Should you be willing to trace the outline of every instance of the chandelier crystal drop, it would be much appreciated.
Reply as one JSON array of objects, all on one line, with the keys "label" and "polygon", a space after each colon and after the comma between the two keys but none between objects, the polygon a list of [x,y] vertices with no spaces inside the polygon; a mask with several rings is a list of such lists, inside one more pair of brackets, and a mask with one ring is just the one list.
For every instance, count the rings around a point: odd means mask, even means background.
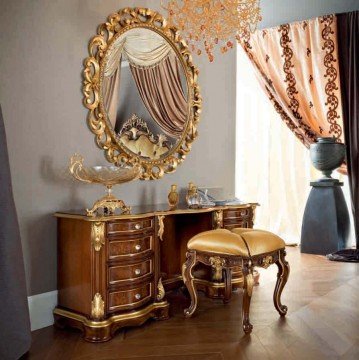
[{"label": "chandelier crystal drop", "polygon": [[220,47],[220,52],[225,53],[230,49],[234,47],[235,40],[239,41],[247,36],[256,30],[258,22],[261,21],[260,8],[260,0],[170,0],[166,1],[162,1],[162,7],[168,11],[168,20],[170,24],[176,27],[180,30],[183,37],[189,45],[192,51],[199,55],[206,52],[210,62],[214,60],[213,54],[215,47]]}]

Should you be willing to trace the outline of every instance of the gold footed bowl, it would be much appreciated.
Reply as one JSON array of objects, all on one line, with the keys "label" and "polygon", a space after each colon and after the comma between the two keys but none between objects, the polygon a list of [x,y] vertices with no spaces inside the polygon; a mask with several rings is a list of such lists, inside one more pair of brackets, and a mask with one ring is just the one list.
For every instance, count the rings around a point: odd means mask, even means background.
[{"label": "gold footed bowl", "polygon": [[107,190],[106,196],[96,201],[91,209],[86,209],[87,216],[95,216],[102,207],[104,216],[113,215],[116,209],[120,209],[122,214],[126,214],[130,213],[131,209],[130,207],[125,205],[124,201],[116,198],[112,193],[112,186],[138,179],[141,173],[141,167],[137,164],[131,167],[127,166],[123,167],[111,166],[98,166],[86,167],[83,165],[84,159],[81,155],[76,154],[71,157],[69,169],[74,178],[80,181],[88,183],[99,184],[106,186]]}]

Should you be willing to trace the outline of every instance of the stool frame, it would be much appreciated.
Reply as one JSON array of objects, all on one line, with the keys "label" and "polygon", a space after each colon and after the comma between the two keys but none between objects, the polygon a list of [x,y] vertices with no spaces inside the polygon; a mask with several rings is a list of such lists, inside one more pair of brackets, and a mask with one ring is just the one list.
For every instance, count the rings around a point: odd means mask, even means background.
[{"label": "stool frame", "polygon": [[185,317],[191,317],[195,311],[198,305],[198,298],[192,269],[199,263],[211,266],[218,275],[223,274],[225,285],[225,290],[223,302],[227,304],[230,300],[232,292],[231,275],[231,269],[236,266],[241,266],[244,280],[243,283],[243,298],[242,309],[243,329],[246,334],[251,333],[253,327],[250,321],[249,316],[250,304],[253,291],[253,287],[255,283],[253,275],[254,267],[268,268],[271,264],[276,264],[278,268],[277,280],[274,291],[273,298],[274,306],[281,316],[285,316],[287,312],[287,306],[281,304],[281,295],[290,273],[290,268],[288,263],[285,258],[286,254],[285,247],[276,251],[248,257],[244,257],[235,255],[229,255],[191,250],[187,251],[186,256],[187,260],[182,267],[182,275],[184,283],[189,293],[191,300],[190,306],[184,310]]}]

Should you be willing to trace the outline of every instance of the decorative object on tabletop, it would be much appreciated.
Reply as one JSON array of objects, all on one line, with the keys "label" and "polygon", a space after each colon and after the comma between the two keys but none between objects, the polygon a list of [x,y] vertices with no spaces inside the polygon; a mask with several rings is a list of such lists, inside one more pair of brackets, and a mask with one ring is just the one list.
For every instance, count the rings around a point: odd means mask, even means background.
[{"label": "decorative object on tabletop", "polygon": [[95,216],[95,213],[102,208],[105,215],[113,215],[116,209],[120,209],[122,213],[130,213],[131,209],[130,207],[125,205],[124,201],[116,198],[112,193],[112,186],[115,185],[131,181],[136,179],[140,176],[141,168],[138,164],[131,167],[101,166],[85,167],[83,166],[84,158],[80,155],[75,154],[71,157],[69,170],[75,179],[88,183],[103,184],[107,189],[107,195],[96,201],[91,209],[86,210],[88,216]]},{"label": "decorative object on tabletop", "polygon": [[318,170],[322,171],[324,176],[316,181],[321,182],[339,182],[339,179],[333,179],[331,176],[332,171],[339,167],[343,162],[345,158],[345,145],[341,143],[338,143],[334,137],[323,137],[317,139],[317,142],[310,145],[310,155],[313,166]]},{"label": "decorative object on tabletop", "polygon": [[222,188],[199,188],[198,191],[201,197],[201,205],[205,207],[218,206],[234,205],[238,205],[243,204],[241,200],[235,197],[229,197],[225,194],[224,193],[224,189]]},{"label": "decorative object on tabletop", "polygon": [[171,184],[171,189],[168,195],[168,202],[170,206],[170,209],[175,209],[177,206],[179,202],[179,195],[177,191],[177,185],[173,184],[172,186]]},{"label": "decorative object on tabletop", "polygon": [[200,198],[200,202],[202,207],[211,207],[215,206],[215,203],[209,199],[208,189],[205,189],[201,188],[203,189],[198,189],[198,191]]},{"label": "decorative object on tabletop", "polygon": [[194,209],[196,209],[200,207],[201,205],[201,199],[198,193],[197,187],[195,186],[193,182],[190,182],[188,186],[188,188],[186,196],[186,202],[189,208]]},{"label": "decorative object on tabletop", "polygon": [[213,51],[216,46],[220,47],[221,52],[225,53],[234,47],[234,40],[238,41],[247,34],[256,30],[258,22],[261,21],[260,8],[260,0],[172,0],[164,1],[162,0],[160,5],[168,11],[168,19],[170,24],[176,26],[183,34],[192,51],[200,55],[204,49],[211,63],[214,59]]}]

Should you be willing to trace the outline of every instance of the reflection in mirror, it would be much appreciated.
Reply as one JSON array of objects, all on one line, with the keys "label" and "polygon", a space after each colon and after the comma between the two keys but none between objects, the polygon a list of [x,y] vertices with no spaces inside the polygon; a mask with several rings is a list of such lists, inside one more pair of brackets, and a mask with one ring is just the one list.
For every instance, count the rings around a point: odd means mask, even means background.
[{"label": "reflection in mirror", "polygon": [[188,115],[187,92],[187,83],[183,68],[176,54],[164,37],[147,28],[135,28],[127,31],[119,37],[111,44],[106,59],[107,63],[104,69],[102,84],[102,92],[103,104],[108,116],[108,120],[119,142],[131,152],[149,160],[161,159],[174,147],[179,143],[186,126]]}]

